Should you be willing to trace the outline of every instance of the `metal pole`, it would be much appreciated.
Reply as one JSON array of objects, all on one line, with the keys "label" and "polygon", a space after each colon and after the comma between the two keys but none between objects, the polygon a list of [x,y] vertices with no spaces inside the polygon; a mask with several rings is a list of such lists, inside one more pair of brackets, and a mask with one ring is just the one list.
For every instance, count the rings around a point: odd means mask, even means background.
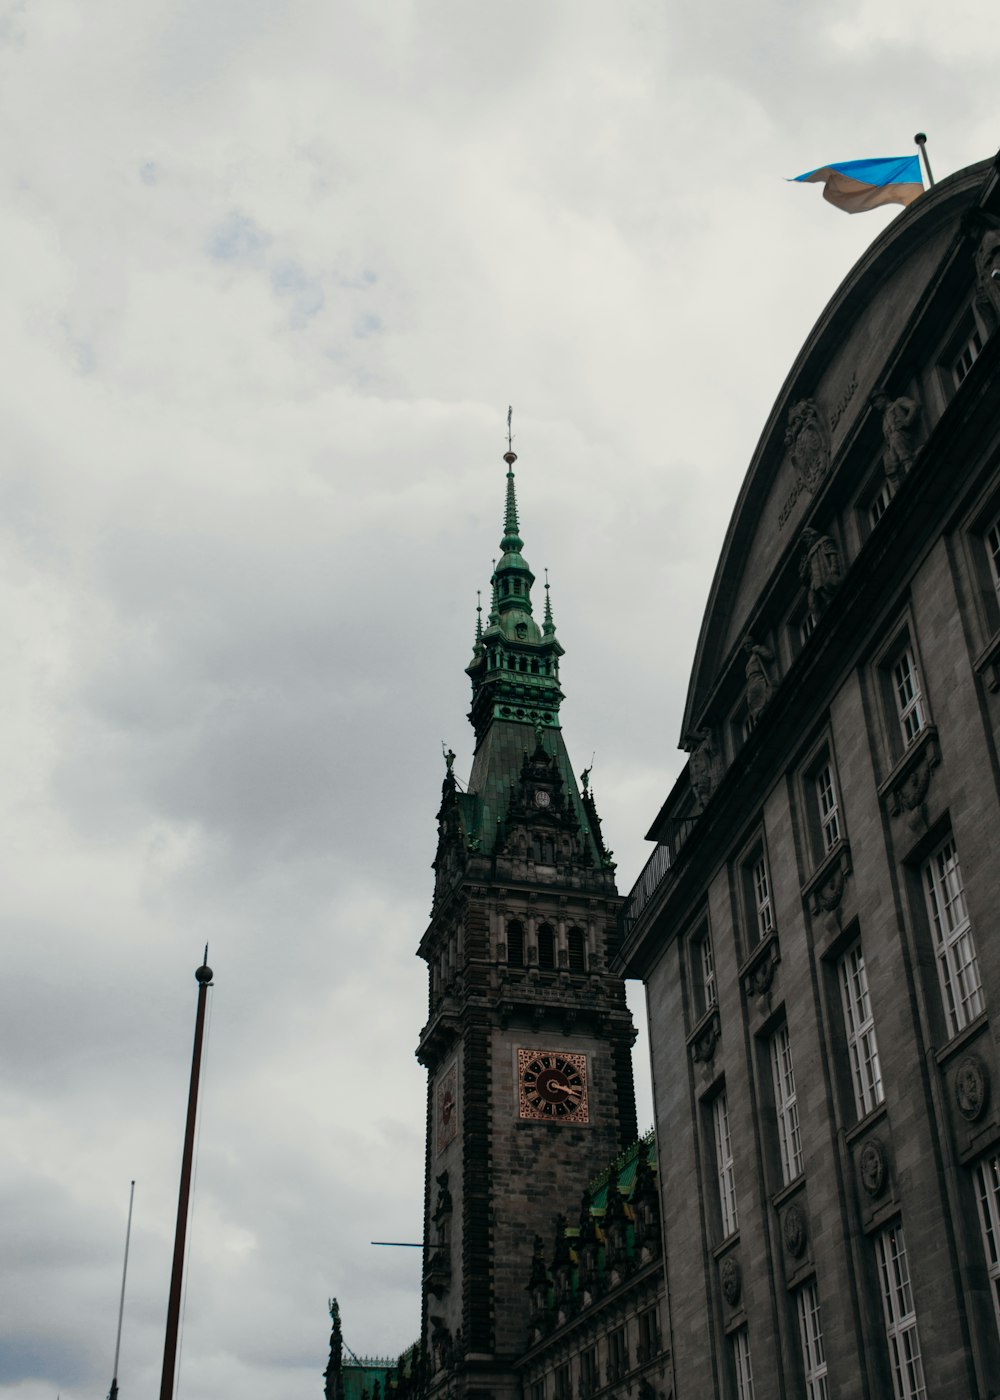
[{"label": "metal pole", "polygon": [[183,1153],[174,1249],[159,1400],[172,1400],[174,1383],[183,1268],[197,1109],[197,1101],[204,1027],[207,987],[212,984],[212,969],[207,966],[207,944],[203,964],[194,974],[199,985],[186,1127]]},{"label": "metal pole", "polygon": [[120,1301],[112,1382],[108,1400],[117,1400],[118,1393],[117,1376],[119,1360],[128,1258],[135,1185],[133,1179],[130,1185],[130,1193]]},{"label": "metal pole", "polygon": [[935,183],[926,150],[927,135],[922,132],[918,132],[914,137],[914,141],[918,145],[926,172],[929,187],[933,188]]}]

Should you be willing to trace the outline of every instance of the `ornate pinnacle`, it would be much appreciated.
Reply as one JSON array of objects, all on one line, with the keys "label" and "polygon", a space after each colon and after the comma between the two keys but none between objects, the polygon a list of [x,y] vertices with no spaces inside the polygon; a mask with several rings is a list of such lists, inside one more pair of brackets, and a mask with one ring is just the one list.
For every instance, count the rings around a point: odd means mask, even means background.
[{"label": "ornate pinnacle", "polygon": [[519,526],[517,511],[513,463],[516,459],[516,454],[509,452],[503,455],[508,465],[504,525],[504,536],[501,542],[501,549],[506,553],[519,553],[524,546],[518,532]]},{"label": "ornate pinnacle", "polygon": [[491,578],[491,607],[489,617],[489,621],[490,625],[498,624],[499,620],[499,605],[498,586],[496,574],[496,558],[492,560],[493,572]]},{"label": "ornate pinnacle", "polygon": [[477,590],[477,603],[476,612],[477,614],[475,632],[475,646],[480,647],[482,640],[482,625],[481,616],[482,612],[481,599],[481,590]]},{"label": "ornate pinnacle", "polygon": [[553,635],[555,632],[555,627],[553,619],[550,596],[550,587],[548,579],[547,567],[545,570],[545,602],[543,626],[543,631],[544,635]]}]

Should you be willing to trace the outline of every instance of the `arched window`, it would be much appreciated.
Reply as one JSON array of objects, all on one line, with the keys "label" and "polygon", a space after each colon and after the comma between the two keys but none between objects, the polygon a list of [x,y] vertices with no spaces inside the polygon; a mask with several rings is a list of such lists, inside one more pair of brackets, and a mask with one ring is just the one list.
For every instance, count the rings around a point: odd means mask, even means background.
[{"label": "arched window", "polygon": [[524,933],[523,926],[519,921],[514,920],[507,923],[507,961],[509,966],[520,967],[524,966]]},{"label": "arched window", "polygon": [[583,931],[575,926],[568,931],[568,955],[569,969],[571,973],[582,973],[586,972],[585,959],[585,943]]},{"label": "arched window", "polygon": [[555,966],[555,946],[554,931],[551,925],[544,924],[538,927],[538,954],[539,968],[543,970],[553,970]]}]

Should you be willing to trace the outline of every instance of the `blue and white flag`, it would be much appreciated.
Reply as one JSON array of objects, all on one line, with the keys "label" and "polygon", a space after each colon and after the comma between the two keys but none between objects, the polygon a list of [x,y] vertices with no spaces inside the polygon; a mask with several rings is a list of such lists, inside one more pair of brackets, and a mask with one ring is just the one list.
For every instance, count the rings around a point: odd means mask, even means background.
[{"label": "blue and white flag", "polygon": [[850,214],[892,203],[908,205],[923,192],[919,155],[903,157],[856,160],[827,165],[793,178],[799,182],[823,183],[824,199]]}]

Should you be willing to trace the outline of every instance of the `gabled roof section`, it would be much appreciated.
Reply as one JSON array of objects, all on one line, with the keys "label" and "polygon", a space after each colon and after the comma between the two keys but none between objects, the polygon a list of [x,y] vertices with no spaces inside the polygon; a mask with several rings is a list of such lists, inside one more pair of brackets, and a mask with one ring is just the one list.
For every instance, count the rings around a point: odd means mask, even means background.
[{"label": "gabled roof section", "polygon": [[802,544],[802,529],[816,517],[817,504],[859,431],[870,429],[873,395],[887,386],[890,394],[906,393],[901,349],[959,248],[968,245],[970,274],[975,241],[968,231],[968,215],[997,198],[997,165],[987,160],[944,179],[909,206],[879,235],[842,283],[813,328],[782,387],[762,433],[747,472],[726,535],[703,620],[682,723],[681,747],[696,748],[700,726],[725,719],[720,682],[737,668],[743,677],[742,643],[756,631],[769,582],[780,570],[789,568]]}]

